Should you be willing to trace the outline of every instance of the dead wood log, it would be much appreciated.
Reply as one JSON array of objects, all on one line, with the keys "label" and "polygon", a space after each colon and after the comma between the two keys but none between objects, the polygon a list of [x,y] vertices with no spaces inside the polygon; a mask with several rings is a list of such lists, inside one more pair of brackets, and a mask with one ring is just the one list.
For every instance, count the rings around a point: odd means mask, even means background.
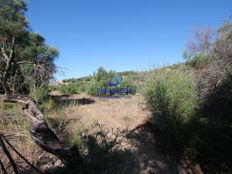
[{"label": "dead wood log", "polygon": [[35,143],[41,147],[44,150],[56,156],[66,165],[70,164],[75,157],[75,159],[79,158],[79,154],[77,149],[74,147],[69,146],[65,146],[59,139],[56,135],[49,127],[42,112],[41,112],[36,103],[31,97],[22,95],[4,95],[6,96],[2,97],[4,102],[11,102],[18,103],[22,105],[22,109],[24,114],[29,117],[30,121],[30,132],[31,136]]}]

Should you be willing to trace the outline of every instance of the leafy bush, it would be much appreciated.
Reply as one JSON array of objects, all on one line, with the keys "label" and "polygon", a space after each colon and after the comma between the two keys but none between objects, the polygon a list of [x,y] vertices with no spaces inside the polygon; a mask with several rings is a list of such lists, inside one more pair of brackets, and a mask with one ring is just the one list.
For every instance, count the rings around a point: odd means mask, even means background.
[{"label": "leafy bush", "polygon": [[165,133],[165,137],[168,137],[169,141],[173,140],[180,145],[185,141],[185,125],[190,121],[194,114],[197,107],[197,95],[194,84],[192,79],[193,73],[184,73],[183,70],[166,68],[155,71],[152,76],[149,80],[146,86],[145,93],[145,98],[148,108],[151,112],[152,116],[151,118],[152,122],[161,132]]},{"label": "leafy bush", "polygon": [[91,79],[93,80],[90,80],[87,86],[87,94],[95,96],[97,95],[97,90],[99,87],[98,83],[95,79]]},{"label": "leafy bush", "polygon": [[110,87],[108,86],[109,82],[110,81],[115,77],[116,73],[115,71],[109,70],[111,71],[106,71],[103,67],[99,67],[95,73],[91,76],[74,79],[65,80],[64,82],[69,83],[67,84],[50,86],[51,90],[57,90],[64,94],[69,95],[84,92],[82,93],[86,93],[90,95],[96,96],[100,93],[98,89],[103,89],[103,88],[108,90],[107,95],[119,95],[117,94],[112,94],[114,93],[110,91],[113,89],[122,88],[127,88],[130,90],[130,94],[135,94],[137,85],[136,82],[138,81],[137,77],[133,74],[129,74],[132,72],[126,72],[120,73],[120,75],[127,74],[123,76],[123,80],[121,84],[115,87]]},{"label": "leafy bush", "polygon": [[127,77],[126,75],[124,79],[123,77],[123,80],[121,84],[120,85],[121,88],[127,88],[128,87],[132,89],[131,92],[133,94],[137,93],[136,92],[136,88],[137,90],[136,84],[135,86],[136,79],[134,79],[132,75],[127,75]]},{"label": "leafy bush", "polygon": [[200,54],[199,54],[197,55],[196,55],[191,59],[186,62],[186,64],[195,69],[204,69],[202,68],[206,67],[207,63],[207,59],[204,55]]},{"label": "leafy bush", "polygon": [[79,93],[79,90],[77,84],[73,83],[69,83],[71,84],[65,84],[61,85],[59,91],[63,93],[63,94],[70,95]]}]

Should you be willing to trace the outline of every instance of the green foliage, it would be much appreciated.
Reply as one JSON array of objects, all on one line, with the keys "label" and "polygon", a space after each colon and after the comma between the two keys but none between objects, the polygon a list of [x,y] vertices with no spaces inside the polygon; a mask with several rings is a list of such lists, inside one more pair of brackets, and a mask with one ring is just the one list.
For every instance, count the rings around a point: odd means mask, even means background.
[{"label": "green foliage", "polygon": [[26,60],[31,63],[27,64],[23,64],[20,66],[21,70],[21,72],[25,78],[25,82],[29,84],[34,84],[37,86],[48,84],[50,79],[52,79],[54,72],[55,74],[56,68],[54,62],[57,57],[58,57],[59,53],[57,49],[49,46],[45,43],[45,39],[38,33],[30,33],[28,36],[28,41],[27,39],[28,45],[21,51],[20,55],[24,61]]},{"label": "green foliage", "polygon": [[30,89],[47,85],[52,78],[54,73],[56,69],[54,61],[58,56],[58,50],[47,45],[44,38],[38,33],[32,32],[30,28],[27,20],[25,16],[25,13],[27,9],[27,3],[23,0],[0,0],[0,44],[4,45],[0,54],[0,78],[0,88],[4,88],[4,92],[10,92],[17,93],[26,94],[30,93]]},{"label": "green foliage", "polygon": [[183,72],[182,70],[176,69],[165,68],[158,70],[154,71],[151,78],[148,80],[145,91],[145,98],[147,105],[148,109],[150,110],[152,115],[151,119],[156,128],[157,128],[168,137],[169,141],[173,140],[176,143],[181,147],[184,144],[185,138],[184,132],[185,126],[190,121],[194,114],[197,108],[197,95],[192,78],[192,73]]},{"label": "green foliage", "polygon": [[136,84],[137,79],[133,77],[135,76],[132,75],[126,75],[128,76],[124,76],[124,77],[121,84],[120,85],[121,88],[125,88],[128,87],[132,89],[132,94],[135,94],[136,92],[137,87]]},{"label": "green foliage", "polygon": [[0,8],[0,35],[1,35],[5,34],[6,36],[9,34],[18,36],[22,34],[28,26],[27,23],[27,21],[25,17],[25,12],[27,9],[27,4],[22,0],[0,0],[1,7]]},{"label": "green foliage", "polygon": [[99,81],[107,79],[108,77],[107,71],[102,67],[99,67],[97,70],[96,74],[95,72],[95,77],[97,81]]},{"label": "green foliage", "polygon": [[[64,94],[68,94],[69,95],[82,92],[86,93],[90,95],[96,96],[99,94],[98,89],[101,88],[106,88],[110,90],[112,88],[108,86],[109,81],[113,79],[116,74],[116,72],[111,70],[110,71],[106,71],[103,67],[101,67],[97,69],[96,73],[93,74],[93,76],[79,78],[75,80],[75,79],[64,80],[69,84],[61,85],[60,85],[56,87],[54,85],[53,89],[58,90]],[[113,88],[124,88],[128,87],[132,89],[132,94],[136,94],[136,82],[135,84],[136,79],[135,76],[133,76],[132,72],[125,72],[122,74],[126,74],[123,79],[122,83],[116,87]]]},{"label": "green foliage", "polygon": [[[157,142],[163,144],[161,145],[166,151],[170,150],[175,153],[180,152],[201,163],[207,173],[231,173],[232,159],[232,151],[227,149],[232,146],[232,108],[232,95],[231,91],[232,87],[232,64],[231,60],[232,50],[232,27],[231,20],[222,25],[218,31],[215,42],[209,42],[208,38],[193,45],[193,49],[184,53],[187,66],[180,65],[159,69],[154,71],[152,77],[149,78],[146,86],[145,97],[148,109],[151,111],[151,120],[156,129],[157,137]],[[207,32],[205,36],[209,36]],[[193,79],[193,71],[195,75]]]},{"label": "green foliage", "polygon": [[99,87],[99,82],[101,86],[102,84],[103,86],[103,81],[98,82],[94,79],[91,79],[88,84],[87,87],[86,91],[87,89],[87,94],[95,96],[98,94],[97,91],[97,90]]},{"label": "green foliage", "polygon": [[[202,69],[207,66],[208,61],[205,55],[203,54],[197,54],[190,58],[186,58],[187,62],[186,60],[186,65],[188,65],[193,68],[196,69]],[[187,55],[188,53],[186,52],[185,51],[184,56],[189,56]]]},{"label": "green foliage", "polygon": [[61,92],[66,95],[78,94],[79,92],[78,86],[74,83],[69,83],[71,84],[65,84],[61,85],[59,89],[60,91]]}]

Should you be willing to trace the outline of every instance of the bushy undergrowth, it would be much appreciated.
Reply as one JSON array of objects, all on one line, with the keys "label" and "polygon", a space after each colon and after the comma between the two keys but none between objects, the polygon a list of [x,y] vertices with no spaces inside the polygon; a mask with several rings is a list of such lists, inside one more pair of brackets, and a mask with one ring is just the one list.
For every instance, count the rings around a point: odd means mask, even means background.
[{"label": "bushy undergrowth", "polygon": [[79,93],[79,89],[77,84],[73,83],[68,84],[66,85],[67,84],[61,85],[60,84],[59,91],[62,92],[64,94],[68,95],[77,94]]},{"label": "bushy undergrowth", "polygon": [[197,144],[197,148],[199,152],[209,159],[206,163],[210,161],[214,167],[221,170],[212,171],[215,172],[224,171],[228,173],[232,171],[232,151],[230,147],[232,146],[232,91],[232,61],[231,57],[232,53],[232,25],[231,21],[227,21],[223,26],[219,28],[218,35],[213,48],[206,57],[209,61],[208,65],[198,74],[198,94],[200,102],[200,108],[197,119],[198,135],[199,142]]},{"label": "bushy undergrowth", "polygon": [[152,115],[151,118],[152,123],[160,130],[166,139],[166,141],[173,141],[180,147],[185,144],[186,138],[183,133],[185,130],[185,125],[189,123],[193,116],[197,108],[197,95],[195,87],[192,79],[194,75],[190,72],[185,72],[181,69],[163,68],[165,69],[155,70],[153,73],[146,86],[145,97],[147,104],[148,109],[150,110]]},{"label": "bushy undergrowth", "polygon": [[[232,41],[232,22],[228,21],[223,26],[219,28],[216,39],[212,44],[212,47],[207,47],[207,50],[201,47],[196,50],[191,58],[187,60],[186,66],[193,69],[180,68],[182,66],[174,66],[157,70],[154,71],[152,76],[148,81],[145,92],[145,97],[148,109],[151,111],[151,120],[154,126],[159,129],[158,138],[162,144],[162,148],[169,147],[175,152],[183,152],[185,153],[191,149],[191,157],[201,163],[206,173],[232,173],[232,151],[230,147],[232,146],[232,90]],[[202,43],[198,43],[197,46],[202,46]]]},{"label": "bushy undergrowth", "polygon": [[196,69],[204,69],[202,68],[206,67],[207,63],[208,63],[206,57],[204,55],[198,54],[200,55],[197,55],[193,58],[189,60],[186,61],[186,65],[188,65],[193,68]]},{"label": "bushy undergrowth", "polygon": [[88,76],[90,77],[68,80],[67,79],[66,84],[56,85],[51,86],[52,91],[53,90],[57,90],[64,94],[69,95],[81,93],[83,92],[89,95],[95,96],[99,95],[99,89],[107,88],[109,91],[106,95],[113,95],[110,91],[113,88],[124,88],[128,87],[134,90],[131,90],[131,93],[134,94],[136,93],[136,82],[137,80],[133,78],[135,77],[133,73],[126,73],[126,76],[123,76],[124,73],[119,73],[123,79],[121,84],[115,87],[111,87],[108,85],[109,83],[114,77],[117,73],[114,71],[107,71],[102,67],[101,67],[92,75],[94,76]]}]

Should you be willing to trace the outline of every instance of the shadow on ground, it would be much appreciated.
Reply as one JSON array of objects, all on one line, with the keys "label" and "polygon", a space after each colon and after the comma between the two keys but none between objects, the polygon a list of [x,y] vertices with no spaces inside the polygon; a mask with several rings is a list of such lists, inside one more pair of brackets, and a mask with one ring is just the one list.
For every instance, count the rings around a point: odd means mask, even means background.
[{"label": "shadow on ground", "polygon": [[82,143],[84,144],[81,148],[79,145],[79,149],[81,156],[81,161],[71,161],[70,166],[66,167],[53,168],[46,171],[47,173],[64,174],[95,174],[103,173],[108,174],[112,174],[116,173],[125,174],[131,173],[135,167],[133,162],[132,151],[121,148],[121,140],[126,132],[127,131],[122,131],[116,130],[118,131],[111,132],[100,126],[100,129],[93,133],[82,138]]},{"label": "shadow on ground", "polygon": [[84,105],[91,104],[95,103],[95,100],[91,98],[86,98],[86,97],[74,99],[75,98],[71,98],[67,95],[61,95],[57,96],[50,96],[50,98],[54,101],[56,105],[60,106],[74,104]]},{"label": "shadow on ground", "polygon": [[51,168],[45,172],[60,174],[72,174],[76,173],[85,174],[137,174],[173,174],[177,173],[177,163],[175,160],[174,162],[155,148],[156,144],[154,130],[149,123],[145,123],[130,131],[128,130],[107,130],[102,126],[95,132],[82,138],[83,145],[85,144],[83,149],[80,148],[79,147],[82,161],[72,161],[72,165],[67,167]]},{"label": "shadow on ground", "polygon": [[56,165],[60,160],[48,158],[41,159],[45,166],[36,166],[45,170],[44,173],[55,174],[131,174],[202,174],[202,173],[198,165],[193,165],[189,163],[187,159],[181,158],[170,153],[163,152],[159,144],[157,144],[157,138],[156,131],[150,122],[147,122],[138,126],[132,130],[110,130],[103,126],[98,124],[96,125],[97,129],[93,133],[87,134],[81,138],[82,144],[78,144],[80,158],[74,157],[69,166],[64,168],[61,164]]}]

